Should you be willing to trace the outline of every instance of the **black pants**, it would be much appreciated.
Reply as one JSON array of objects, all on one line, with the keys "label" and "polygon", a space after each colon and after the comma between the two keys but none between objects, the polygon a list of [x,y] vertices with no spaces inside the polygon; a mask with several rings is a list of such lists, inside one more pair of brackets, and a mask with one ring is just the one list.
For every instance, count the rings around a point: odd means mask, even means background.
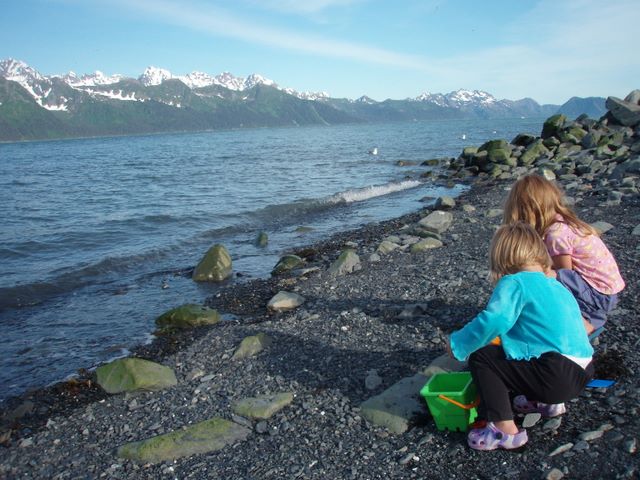
[{"label": "black pants", "polygon": [[594,374],[593,362],[589,364],[586,370],[574,362],[555,352],[544,353],[540,358],[527,360],[508,360],[501,346],[489,345],[474,352],[469,359],[469,367],[480,398],[480,404],[478,408],[478,418],[493,422],[514,419],[509,392],[525,395],[528,399],[550,404],[563,403],[579,395]]}]

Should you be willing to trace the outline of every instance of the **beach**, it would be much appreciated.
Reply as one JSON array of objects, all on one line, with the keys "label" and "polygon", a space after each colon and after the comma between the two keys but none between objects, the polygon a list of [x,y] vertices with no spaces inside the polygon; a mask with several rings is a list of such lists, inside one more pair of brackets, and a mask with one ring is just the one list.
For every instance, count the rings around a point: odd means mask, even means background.
[{"label": "beach", "polygon": [[[451,225],[439,235],[442,246],[417,251],[412,233],[416,223],[434,210],[432,206],[399,218],[340,233],[324,241],[292,252],[304,259],[303,267],[269,278],[228,285],[205,303],[232,319],[165,336],[134,351],[133,356],[157,362],[174,370],[178,385],[158,391],[108,394],[96,385],[93,373],[11,400],[3,414],[3,444],[0,448],[0,477],[9,478],[347,478],[638,478],[640,462],[637,452],[640,394],[640,305],[639,301],[640,211],[637,174],[629,167],[619,181],[590,172],[557,176],[581,219],[609,224],[602,237],[615,256],[627,285],[595,347],[596,378],[615,381],[609,388],[588,388],[567,406],[567,413],[558,419],[540,420],[528,429],[529,441],[523,452],[477,452],[467,447],[465,433],[438,430],[421,398],[422,410],[408,419],[401,433],[366,419],[366,401],[386,393],[404,379],[412,378],[444,354],[448,333],[462,326],[483,308],[490,296],[487,255],[491,236],[501,221],[501,209],[510,186],[522,171],[503,169],[501,175],[466,176],[470,188],[445,209],[452,217]],[[159,461],[138,461],[122,457],[122,445],[181,430],[212,418],[222,418],[243,429],[243,437],[218,450]],[[234,406],[244,398],[290,393],[290,402],[265,419],[251,419],[235,413]],[[267,310],[267,303],[281,290],[299,295],[304,302],[295,309],[279,312]],[[261,350],[242,359],[235,354],[243,339],[261,334],[269,338]],[[360,263],[350,271],[336,274],[332,267],[345,248],[356,252]],[[627,137],[629,146],[638,144],[638,128]],[[533,164],[523,171],[539,171]],[[387,242],[397,247],[380,249]],[[449,182],[445,175],[435,181]]]}]

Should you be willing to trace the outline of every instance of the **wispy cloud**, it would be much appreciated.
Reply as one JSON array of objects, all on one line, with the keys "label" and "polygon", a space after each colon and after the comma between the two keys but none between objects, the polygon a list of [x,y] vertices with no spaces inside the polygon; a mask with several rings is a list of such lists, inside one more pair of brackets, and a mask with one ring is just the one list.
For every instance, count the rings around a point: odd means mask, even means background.
[{"label": "wispy cloud", "polygon": [[640,38],[637,27],[640,23],[640,12],[636,0],[620,0],[602,3],[591,0],[542,0],[523,17],[516,19],[506,27],[510,34],[509,43],[485,49],[473,49],[434,62],[440,72],[447,72],[447,80],[460,79],[468,85],[486,89],[507,98],[518,98],[524,91],[529,96],[551,102],[562,102],[572,96],[605,95],[626,95],[640,76],[640,65],[635,61],[637,48]]},{"label": "wispy cloud", "polygon": [[[116,0],[107,3],[117,3],[120,8],[137,11],[154,17],[168,24],[172,24],[211,35],[233,38],[246,42],[332,58],[341,58],[365,63],[385,65],[423,71],[432,71],[431,67],[423,57],[371,46],[298,33],[297,32],[263,26],[240,18],[224,10],[208,6],[184,2],[161,0],[141,0],[134,2]],[[335,3],[340,0],[315,0],[312,4]]]},{"label": "wispy cloud", "polygon": [[261,7],[288,13],[301,14],[314,14],[335,7],[343,7],[362,2],[366,0],[252,0],[252,3]]}]

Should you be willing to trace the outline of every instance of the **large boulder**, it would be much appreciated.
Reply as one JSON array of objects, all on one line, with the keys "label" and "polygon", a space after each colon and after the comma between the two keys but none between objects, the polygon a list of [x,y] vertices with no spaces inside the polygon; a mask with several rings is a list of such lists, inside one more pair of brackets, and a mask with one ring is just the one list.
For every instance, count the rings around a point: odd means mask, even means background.
[{"label": "large boulder", "polygon": [[246,439],[251,433],[251,429],[222,418],[212,418],[171,432],[144,440],[123,445],[119,448],[117,453],[119,457],[133,460],[142,463],[158,463],[192,455],[212,452]]},{"label": "large boulder", "polygon": [[282,311],[286,311],[294,309],[303,304],[305,300],[304,297],[292,292],[280,291],[269,301],[267,307],[269,310],[278,312]]},{"label": "large boulder", "polygon": [[542,140],[538,139],[531,143],[525,150],[519,158],[519,163],[522,165],[528,166],[532,164],[539,158],[550,153],[546,146],[544,145]]},{"label": "large boulder", "polygon": [[195,268],[192,276],[193,280],[202,282],[206,281],[221,282],[230,276],[232,271],[232,261],[228,251],[222,244],[216,244],[210,248]]},{"label": "large boulder", "polygon": [[279,275],[299,267],[304,264],[304,260],[300,257],[296,255],[291,254],[282,256],[274,268],[271,273],[274,276]]},{"label": "large boulder", "polygon": [[174,386],[178,383],[174,371],[168,367],[146,360],[135,358],[125,358],[113,361],[96,369],[97,383],[108,393],[112,394],[130,391],[141,390],[158,390]]},{"label": "large boulder", "polygon": [[418,223],[419,226],[423,228],[436,233],[441,234],[447,230],[451,225],[453,221],[453,215],[449,212],[444,211],[440,210],[437,210],[432,212],[427,216],[421,219]]},{"label": "large boulder", "polygon": [[244,338],[235,352],[232,357],[233,360],[239,360],[257,355],[259,353],[272,344],[272,339],[264,333],[258,333],[257,335],[249,336]]},{"label": "large boulder", "polygon": [[559,131],[564,125],[566,121],[566,116],[561,114],[557,114],[550,117],[544,122],[542,131],[541,136],[544,139],[554,136],[556,136]]},{"label": "large boulder", "polygon": [[221,317],[217,310],[204,306],[196,304],[186,304],[170,310],[159,316],[155,322],[158,327],[164,328],[168,327],[173,328],[188,328],[206,325],[211,325],[219,322]]},{"label": "large boulder", "polygon": [[633,127],[640,124],[640,105],[633,103],[614,97],[608,97],[606,101],[605,105],[615,120],[620,124],[626,126]]},{"label": "large boulder", "polygon": [[236,402],[232,406],[232,410],[238,415],[248,418],[266,420],[285,407],[292,403],[294,396],[292,392],[286,392],[277,394],[268,394],[256,397],[242,399]]},{"label": "large boulder", "polygon": [[331,275],[338,276],[353,272],[361,268],[360,260],[355,250],[348,248],[343,251],[337,259],[333,263],[327,271]]},{"label": "large boulder", "polygon": [[512,144],[516,146],[520,146],[525,147],[529,145],[535,141],[536,137],[532,135],[528,134],[520,133],[511,141]]}]

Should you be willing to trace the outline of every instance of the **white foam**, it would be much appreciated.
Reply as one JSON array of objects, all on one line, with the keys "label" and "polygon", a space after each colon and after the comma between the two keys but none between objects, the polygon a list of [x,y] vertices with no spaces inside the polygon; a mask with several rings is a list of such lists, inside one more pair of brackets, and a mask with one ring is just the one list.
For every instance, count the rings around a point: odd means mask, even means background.
[{"label": "white foam", "polygon": [[422,185],[422,182],[415,180],[409,180],[405,181],[380,185],[375,185],[359,189],[349,190],[336,194],[329,198],[329,203],[339,203],[343,202],[350,203],[362,201],[377,197],[382,196],[416,187]]}]

